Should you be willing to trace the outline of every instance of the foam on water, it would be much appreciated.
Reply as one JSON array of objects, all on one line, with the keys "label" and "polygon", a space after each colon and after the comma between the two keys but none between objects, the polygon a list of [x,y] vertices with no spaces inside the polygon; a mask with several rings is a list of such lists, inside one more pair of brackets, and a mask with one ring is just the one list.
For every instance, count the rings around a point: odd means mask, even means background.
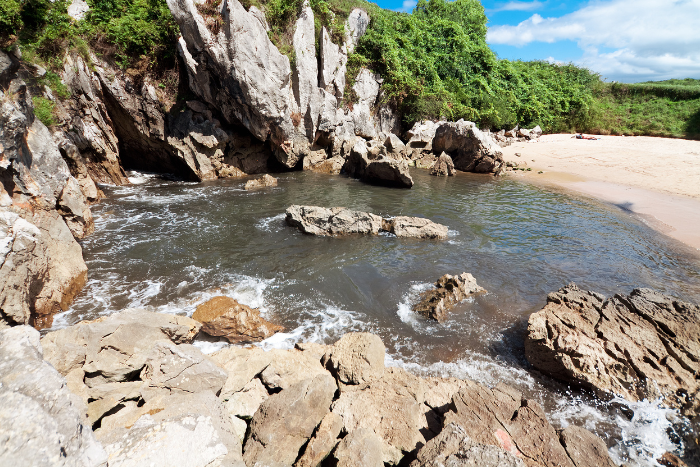
[{"label": "foam on water", "polygon": [[287,214],[282,213],[277,215],[261,219],[257,224],[256,222],[256,227],[260,230],[268,232],[277,231],[281,230],[284,226],[283,222]]},{"label": "foam on water", "polygon": [[422,324],[422,321],[412,309],[412,306],[416,304],[418,301],[420,294],[428,290],[433,287],[433,283],[419,283],[411,285],[410,289],[403,297],[398,306],[397,313],[402,322],[416,326]]}]

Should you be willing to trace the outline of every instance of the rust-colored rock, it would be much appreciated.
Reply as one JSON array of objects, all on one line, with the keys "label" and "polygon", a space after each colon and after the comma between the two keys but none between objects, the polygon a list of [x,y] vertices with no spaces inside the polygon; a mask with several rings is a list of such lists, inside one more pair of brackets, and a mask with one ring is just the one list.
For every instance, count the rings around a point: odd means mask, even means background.
[{"label": "rust-colored rock", "polygon": [[420,302],[413,307],[414,311],[428,318],[441,322],[445,320],[450,309],[470,295],[481,292],[485,292],[485,290],[477,284],[475,279],[470,273],[464,273],[454,276],[447,274],[443,276],[435,283],[435,287],[423,293]]},{"label": "rust-colored rock", "polygon": [[284,329],[283,327],[269,322],[260,317],[260,312],[238,302],[231,298],[222,296],[215,297],[199,306],[192,317],[203,324],[202,331],[212,336],[224,337],[232,343],[254,342],[263,340]]}]

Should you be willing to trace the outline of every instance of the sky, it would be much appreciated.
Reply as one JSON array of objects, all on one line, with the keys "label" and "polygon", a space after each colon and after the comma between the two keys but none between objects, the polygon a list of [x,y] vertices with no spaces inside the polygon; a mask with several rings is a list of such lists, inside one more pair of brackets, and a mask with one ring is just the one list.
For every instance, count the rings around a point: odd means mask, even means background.
[{"label": "sky", "polygon": [[[572,63],[589,68],[608,81],[631,82],[677,78],[700,78],[700,0],[482,0],[489,22],[487,41],[500,58],[530,60],[546,60],[554,62]],[[416,3],[412,0],[375,0],[383,8],[411,12]]]}]

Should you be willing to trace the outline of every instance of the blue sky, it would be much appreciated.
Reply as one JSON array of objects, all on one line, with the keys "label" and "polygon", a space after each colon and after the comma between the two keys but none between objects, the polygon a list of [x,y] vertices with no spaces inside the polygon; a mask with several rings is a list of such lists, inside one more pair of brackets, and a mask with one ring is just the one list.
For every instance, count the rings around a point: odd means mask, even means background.
[{"label": "blue sky", "polygon": [[[633,82],[674,78],[700,78],[700,0],[482,0],[489,22],[488,42],[500,58],[529,60],[538,59],[559,62],[572,62],[597,72],[609,81]],[[412,0],[378,0],[378,4],[385,8],[411,12],[416,3]]]}]

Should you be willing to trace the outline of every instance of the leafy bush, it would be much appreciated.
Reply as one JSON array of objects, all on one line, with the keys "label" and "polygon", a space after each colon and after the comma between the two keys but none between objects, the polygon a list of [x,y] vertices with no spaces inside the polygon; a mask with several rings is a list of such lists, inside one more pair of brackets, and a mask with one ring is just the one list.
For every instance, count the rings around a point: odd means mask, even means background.
[{"label": "leafy bush", "polygon": [[21,16],[22,8],[22,4],[17,0],[3,0],[0,4],[0,37],[16,35],[22,26],[22,20]]}]

